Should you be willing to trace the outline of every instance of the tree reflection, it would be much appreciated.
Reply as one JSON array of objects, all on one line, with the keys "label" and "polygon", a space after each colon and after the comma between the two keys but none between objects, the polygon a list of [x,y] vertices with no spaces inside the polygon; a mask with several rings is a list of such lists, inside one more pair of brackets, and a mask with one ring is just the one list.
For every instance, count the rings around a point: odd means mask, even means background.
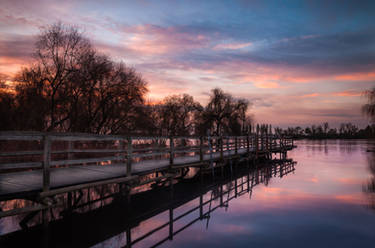
[{"label": "tree reflection", "polygon": [[372,175],[372,177],[364,188],[364,190],[367,194],[369,198],[369,204],[371,209],[375,210],[375,152],[370,152],[368,158],[368,164],[370,172]]}]

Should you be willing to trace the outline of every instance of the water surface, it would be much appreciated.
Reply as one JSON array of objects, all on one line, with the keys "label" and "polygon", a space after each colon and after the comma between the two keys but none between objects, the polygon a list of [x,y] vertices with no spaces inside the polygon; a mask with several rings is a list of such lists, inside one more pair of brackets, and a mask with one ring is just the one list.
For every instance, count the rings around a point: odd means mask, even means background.
[{"label": "water surface", "polygon": [[[140,193],[133,192],[131,205],[124,204],[124,199],[117,196],[74,211],[73,216],[63,218],[60,210],[56,210],[52,215],[54,219],[47,232],[32,228],[13,232],[19,228],[20,217],[7,218],[0,220],[0,230],[3,235],[0,240],[14,248],[18,245],[41,241],[46,233],[51,240],[46,244],[56,247],[125,247],[130,240],[133,247],[324,247],[375,247],[375,153],[365,151],[374,147],[374,142],[359,140],[345,140],[311,141],[303,140],[297,142],[298,147],[287,154],[295,162],[273,163],[260,166],[256,169],[233,169],[236,173],[232,175],[227,171],[224,178],[217,176],[213,182],[208,176],[203,184],[199,180],[175,181],[173,197],[168,186],[159,187],[151,191]],[[104,190],[83,193],[92,197]],[[31,220],[37,226],[37,216]],[[114,192],[115,187],[103,191]]]},{"label": "water surface", "polygon": [[[354,140],[304,141],[297,142],[298,147],[287,155],[298,163],[294,172],[283,177],[272,177],[266,185],[262,184],[254,187],[251,197],[247,194],[230,201],[228,208],[219,208],[210,215],[209,225],[204,221],[198,222],[174,237],[173,241],[164,242],[161,247],[328,247],[375,247],[375,205],[371,205],[371,199],[375,199],[373,193],[367,193],[369,185],[374,178],[374,153],[365,152],[373,144],[368,141]],[[156,222],[160,220],[156,218],[151,222]],[[150,240],[146,245],[153,244]],[[142,225],[152,225],[146,222]],[[141,224],[139,231],[143,228]]]}]

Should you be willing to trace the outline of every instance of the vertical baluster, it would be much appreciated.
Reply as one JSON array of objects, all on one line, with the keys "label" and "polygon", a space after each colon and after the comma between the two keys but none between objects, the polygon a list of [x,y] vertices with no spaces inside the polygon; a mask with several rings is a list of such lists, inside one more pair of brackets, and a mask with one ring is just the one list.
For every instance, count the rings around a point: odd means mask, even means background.
[{"label": "vertical baluster", "polygon": [[202,163],[203,159],[203,143],[204,141],[202,136],[199,138],[200,142],[200,146],[199,150],[200,160]]},{"label": "vertical baluster", "polygon": [[223,159],[223,136],[220,136],[219,140],[220,144],[220,157],[222,161]]},{"label": "vertical baluster", "polygon": [[50,170],[51,152],[51,138],[47,135],[45,135],[43,140],[44,142],[43,164],[43,191],[48,191],[50,187]]},{"label": "vertical baluster", "polygon": [[237,136],[234,137],[235,141],[235,153],[237,156],[238,152],[238,143]]},{"label": "vertical baluster", "polygon": [[172,137],[170,137],[170,168],[174,163],[174,138]]},{"label": "vertical baluster", "polygon": [[126,174],[127,176],[131,176],[132,164],[132,154],[133,150],[132,143],[132,137],[128,137],[127,140],[127,167]]}]

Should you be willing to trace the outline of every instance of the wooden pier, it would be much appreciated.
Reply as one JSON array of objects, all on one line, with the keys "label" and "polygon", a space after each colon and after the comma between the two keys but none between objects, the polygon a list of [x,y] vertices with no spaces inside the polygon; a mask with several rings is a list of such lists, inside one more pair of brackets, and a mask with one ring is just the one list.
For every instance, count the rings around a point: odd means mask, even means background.
[{"label": "wooden pier", "polygon": [[[285,158],[287,151],[294,148],[293,139],[272,134],[271,128],[265,125],[257,128],[255,132],[242,136],[210,136],[198,137],[194,136],[178,137],[143,137],[112,135],[100,135],[69,133],[11,132],[0,132],[0,201],[14,199],[28,199],[37,203],[33,207],[14,209],[0,212],[1,217],[50,208],[57,204],[54,199],[56,195],[101,185],[112,184],[118,184],[128,190],[138,185],[181,175],[190,167],[199,167],[202,175],[205,171],[215,175],[215,171],[219,170],[223,173],[225,167],[232,169],[232,161],[249,160],[253,161],[263,158],[272,158],[272,154],[280,153],[280,158]],[[151,174],[156,176],[144,181],[144,177]]]},{"label": "wooden pier", "polygon": [[[110,191],[91,201],[88,197],[75,201],[75,204],[56,210],[53,216],[65,216],[64,212],[74,213],[68,218],[52,219],[50,223],[50,233],[53,239],[47,241],[49,246],[86,247],[91,247],[116,237],[126,237],[123,243],[117,245],[131,247],[137,245],[145,246],[143,242],[152,235],[156,235],[157,239],[148,246],[155,247],[169,240],[173,240],[178,234],[201,220],[208,229],[212,213],[221,208],[229,209],[232,200],[246,194],[251,198],[254,188],[258,185],[263,184],[267,185],[272,178],[281,178],[295,171],[296,162],[289,160],[277,160],[262,165],[257,169],[242,168],[233,175],[214,182],[207,180],[202,183],[198,180],[191,179],[177,182],[174,186],[174,193],[172,197],[164,186],[132,195],[132,207],[127,206],[128,203],[114,200],[119,192]],[[0,246],[19,247],[28,242],[36,245],[42,241],[43,229],[39,224],[3,236],[0,240]],[[132,230],[138,227],[142,222],[151,220],[162,213],[166,213],[164,221],[150,229],[145,229],[136,236],[132,235]],[[109,203],[97,208],[89,209],[89,206],[104,202],[110,198],[114,199]],[[90,195],[86,190],[83,195]],[[153,204],[148,204],[152,198]],[[97,228],[105,226],[111,228]]]}]

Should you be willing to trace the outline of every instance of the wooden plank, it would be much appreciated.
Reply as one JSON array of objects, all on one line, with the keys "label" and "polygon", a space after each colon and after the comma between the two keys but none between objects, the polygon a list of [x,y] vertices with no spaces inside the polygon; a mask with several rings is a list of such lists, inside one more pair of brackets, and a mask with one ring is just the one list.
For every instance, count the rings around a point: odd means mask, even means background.
[{"label": "wooden plank", "polygon": [[3,181],[0,181],[0,190],[1,194],[6,195],[4,194],[9,194],[16,193],[21,191],[26,187],[23,185],[12,183],[5,181],[1,180]]},{"label": "wooden plank", "polygon": [[21,163],[4,163],[0,164],[0,170],[13,169],[37,169],[42,168],[43,163],[41,162],[23,162]]},{"label": "wooden plank", "polygon": [[17,134],[1,134],[0,132],[0,140],[13,141],[38,141],[43,139],[43,136],[39,135],[35,135]]},{"label": "wooden plank", "polygon": [[29,207],[21,208],[18,208],[6,211],[1,211],[0,214],[0,218],[17,215],[21,214],[28,213],[36,211],[38,211],[49,208],[51,206],[46,206],[39,204]]},{"label": "wooden plank", "polygon": [[69,165],[76,164],[93,163],[97,162],[114,161],[121,160],[121,157],[119,156],[113,156],[109,157],[93,158],[82,159],[66,160],[58,160],[52,161],[51,160],[50,165]]},{"label": "wooden plank", "polygon": [[125,150],[121,149],[67,149],[69,150],[64,150],[54,151],[50,152],[53,154],[70,153],[121,153],[126,152]]},{"label": "wooden plank", "polygon": [[17,151],[13,152],[2,152],[0,153],[0,157],[9,156],[17,156],[34,155],[42,155],[43,153],[43,151]]},{"label": "wooden plank", "polygon": [[149,157],[155,156],[168,154],[171,152],[169,151],[164,151],[166,152],[149,153],[134,153],[133,152],[132,157],[142,158],[147,157]]},{"label": "wooden plank", "polygon": [[111,179],[82,184],[55,189],[55,190],[44,191],[39,194],[41,198],[51,196],[68,192],[86,188],[102,185],[109,184],[121,183],[130,182],[135,180],[138,179],[138,176],[131,176],[129,177],[124,177]]},{"label": "wooden plank", "polygon": [[120,139],[120,137],[116,136],[51,136],[51,140],[60,141],[115,141]]}]

